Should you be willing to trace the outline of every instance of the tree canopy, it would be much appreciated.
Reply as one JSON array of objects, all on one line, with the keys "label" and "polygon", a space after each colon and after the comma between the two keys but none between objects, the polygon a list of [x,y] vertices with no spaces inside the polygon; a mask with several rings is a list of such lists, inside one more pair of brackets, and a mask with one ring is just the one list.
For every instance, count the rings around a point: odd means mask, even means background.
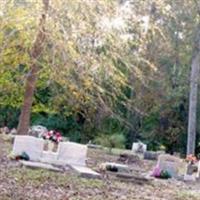
[{"label": "tree canopy", "polygon": [[[39,124],[59,130],[65,135],[76,141],[86,142],[114,134],[123,135],[126,147],[130,147],[133,141],[140,140],[146,142],[151,149],[158,149],[164,146],[168,152],[179,151],[184,153],[186,147],[189,79],[195,32],[198,22],[198,8],[195,0],[158,0],[154,1],[128,0],[103,0],[99,1],[87,0],[55,0],[50,2],[45,27],[45,34],[46,38],[43,44],[43,51],[34,61],[39,66],[38,77],[32,108],[31,124]],[[26,79],[30,72],[32,60],[30,53],[39,29],[39,21],[43,11],[43,5],[42,0],[1,0],[0,16],[0,126],[16,127],[18,123],[20,110],[22,105]],[[197,136],[199,136],[199,127],[197,127]]]}]

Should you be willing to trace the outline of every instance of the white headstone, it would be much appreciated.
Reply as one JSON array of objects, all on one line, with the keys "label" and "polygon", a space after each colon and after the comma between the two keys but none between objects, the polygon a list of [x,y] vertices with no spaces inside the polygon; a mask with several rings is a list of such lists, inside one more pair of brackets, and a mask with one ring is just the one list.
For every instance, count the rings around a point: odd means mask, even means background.
[{"label": "white headstone", "polygon": [[136,143],[133,143],[132,147],[132,151],[136,153],[142,153],[146,152],[147,148],[147,145],[140,142]]},{"label": "white headstone", "polygon": [[13,148],[13,154],[16,155],[20,155],[24,152],[26,152],[28,155],[30,159],[30,160],[35,161],[39,161],[42,155],[44,143],[43,139],[36,138],[32,136],[22,136],[19,135],[15,136]]},{"label": "white headstone", "polygon": [[85,160],[86,162],[87,152],[87,146],[85,145],[80,144],[71,142],[60,142],[58,148],[58,160],[60,163],[74,165],[84,166],[86,165]]}]

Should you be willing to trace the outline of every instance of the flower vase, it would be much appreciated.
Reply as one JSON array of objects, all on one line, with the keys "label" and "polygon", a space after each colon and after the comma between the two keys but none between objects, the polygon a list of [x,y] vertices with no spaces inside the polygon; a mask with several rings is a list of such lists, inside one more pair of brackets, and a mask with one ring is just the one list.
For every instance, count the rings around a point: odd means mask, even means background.
[{"label": "flower vase", "polygon": [[48,151],[48,142],[49,141],[45,140],[44,145],[44,151]]},{"label": "flower vase", "polygon": [[54,142],[50,141],[48,143],[48,151],[53,151],[54,149]]}]

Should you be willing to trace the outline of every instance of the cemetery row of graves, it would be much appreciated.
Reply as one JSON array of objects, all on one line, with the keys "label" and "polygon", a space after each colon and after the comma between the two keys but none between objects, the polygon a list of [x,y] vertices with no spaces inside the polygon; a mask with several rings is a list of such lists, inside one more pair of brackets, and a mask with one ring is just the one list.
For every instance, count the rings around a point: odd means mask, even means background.
[{"label": "cemetery row of graves", "polygon": [[[73,169],[82,175],[89,176],[96,178],[100,178],[101,174],[98,173],[87,167],[87,154],[88,148],[102,149],[106,147],[104,147],[90,143],[86,144],[87,145],[68,141],[62,137],[60,133],[52,130],[50,131],[41,129],[39,125],[38,127],[39,131],[30,135],[14,135],[15,131],[11,130],[9,135],[13,138],[13,148],[11,153],[9,156],[13,159],[18,160],[25,166],[42,168],[51,169],[56,171],[60,171],[69,169],[69,167]],[[185,160],[181,159],[177,156],[168,155],[163,151],[159,151],[155,152],[147,150],[147,145],[141,142],[133,143],[132,147],[132,151],[127,154],[121,154],[121,160],[125,160],[135,156],[139,153],[140,157],[147,160],[157,160],[157,163],[153,170],[144,176],[145,179],[151,177],[167,179],[170,178],[176,178],[180,180],[189,181],[197,181],[200,177],[200,166],[199,162],[195,156],[190,155],[189,154]],[[130,170],[128,165],[123,165],[120,163],[111,163],[108,159],[106,163],[102,163],[100,168],[106,170],[114,172],[124,172],[129,174]],[[4,134],[8,134],[6,126],[1,129]]]},{"label": "cemetery row of graves", "polygon": [[[11,146],[6,156],[8,162],[14,164],[18,170],[25,169],[36,171],[44,170],[46,172],[50,173],[52,172],[58,174],[65,174],[66,178],[70,174],[74,177],[79,177],[89,181],[91,180],[100,181],[108,181],[112,180],[122,183],[126,183],[134,185],[142,185],[148,186],[157,183],[157,181],[162,181],[162,183],[167,184],[170,180],[174,185],[184,187],[191,187],[191,185],[198,185],[200,170],[199,163],[196,158],[192,156],[188,156],[187,159],[182,159],[177,156],[173,156],[161,151],[156,152],[148,151],[148,146],[140,142],[136,143],[133,143],[132,150],[113,149],[112,154],[105,147],[89,143],[90,144],[81,144],[64,140],[63,138],[58,140],[52,140],[53,132],[43,134],[38,134],[37,136],[8,134],[2,133],[1,136],[7,138]],[[89,156],[91,152],[95,152],[100,155],[104,154],[104,160]]]}]

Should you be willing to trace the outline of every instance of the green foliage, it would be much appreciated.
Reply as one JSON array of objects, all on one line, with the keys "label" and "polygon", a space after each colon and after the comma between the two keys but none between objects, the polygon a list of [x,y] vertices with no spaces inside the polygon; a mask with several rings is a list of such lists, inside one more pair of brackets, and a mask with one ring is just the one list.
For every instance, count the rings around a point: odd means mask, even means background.
[{"label": "green foliage", "polygon": [[108,135],[100,134],[100,136],[95,139],[96,143],[109,148],[110,154],[112,150],[112,148],[124,148],[125,146],[125,139],[124,135],[120,134],[116,134]]},{"label": "green foliage", "polygon": [[56,130],[61,132],[63,136],[70,138],[71,141],[81,142],[81,126],[77,123],[76,119],[72,116],[68,116],[68,117],[61,115],[56,114],[40,113],[33,113],[32,120],[32,124],[35,125],[42,125],[48,128],[48,130]]},{"label": "green foliage", "polygon": [[142,133],[141,135],[148,145],[150,149],[158,150],[162,144],[165,147],[167,152],[172,153],[176,151],[183,153],[185,152],[186,142],[186,125],[187,115],[185,105],[181,103],[182,104],[169,104],[164,108],[160,108],[159,111],[155,112],[144,118],[142,127],[141,128]]},{"label": "green foliage", "polygon": [[[193,31],[197,21],[196,12],[196,6],[192,0],[174,1],[170,0],[162,1],[156,1],[152,4],[148,1],[133,1],[128,5],[128,1],[104,0],[91,2],[84,0],[68,1],[64,0],[51,0],[51,6],[54,12],[48,13],[47,26],[47,37],[42,54],[35,62],[40,66],[37,85],[35,92],[31,120],[32,125],[42,124],[49,129],[57,129],[72,140],[85,143],[96,139],[110,148],[123,146],[131,148],[133,141],[141,140],[147,143],[149,148],[156,150],[163,146],[170,152],[177,151],[185,152],[186,143],[187,109],[188,79],[192,49]],[[0,9],[0,126],[17,127],[19,112],[23,100],[24,84],[32,62],[29,55],[38,27],[38,20],[41,13],[42,1],[23,3],[5,0]],[[200,133],[198,125],[198,138]]]},{"label": "green foliage", "polygon": [[8,106],[2,107],[4,106],[0,106],[0,127],[7,126],[10,128],[17,127],[19,114],[20,112],[21,111],[17,108],[12,107]]}]

